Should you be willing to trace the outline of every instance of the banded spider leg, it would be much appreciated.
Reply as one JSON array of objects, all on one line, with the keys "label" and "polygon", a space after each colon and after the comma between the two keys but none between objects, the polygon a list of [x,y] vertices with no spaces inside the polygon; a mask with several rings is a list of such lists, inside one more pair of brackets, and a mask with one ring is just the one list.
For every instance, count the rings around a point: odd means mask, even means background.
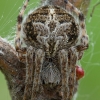
[{"label": "banded spider leg", "polygon": [[[24,93],[23,100],[36,100],[37,96],[37,92],[39,91],[40,83],[41,83],[40,79],[40,75],[42,68],[43,61],[45,53],[44,55],[44,52],[40,49],[39,49],[35,52],[33,48],[31,45],[27,51],[26,62],[27,62],[26,67],[26,77],[25,88]],[[34,56],[34,52],[35,53],[35,57],[32,56]],[[34,58],[36,59],[33,59]]]},{"label": "banded spider leg", "polygon": [[68,100],[66,99],[68,96],[68,90],[69,92],[68,83],[69,74],[68,65],[68,54],[67,50],[64,50],[64,49],[59,52],[59,57],[61,69],[61,83],[62,87],[61,88],[62,100]]},{"label": "banded spider leg", "polygon": [[17,53],[18,51],[18,56],[21,62],[22,60],[23,62],[24,56],[25,52],[26,54],[26,48],[25,47],[21,47],[21,45],[24,43],[22,43],[20,35],[21,35],[21,31],[22,27],[21,26],[23,19],[24,13],[29,1],[30,0],[26,0],[21,10],[20,11],[20,12],[17,18],[17,29],[15,41],[15,46]]},{"label": "banded spider leg", "polygon": [[30,100],[31,98],[30,99],[32,92],[32,87],[33,81],[34,69],[35,65],[34,67],[34,55],[35,51],[33,47],[31,46],[29,47],[28,47],[26,55],[26,74],[25,78],[26,76],[25,84],[25,88],[24,93],[23,100]]},{"label": "banded spider leg", "polygon": [[62,100],[71,100],[74,94],[75,87],[76,81],[76,74],[75,67],[77,59],[76,49],[72,47],[68,50],[68,51],[63,49],[63,51],[62,49],[59,53],[60,62],[61,70],[61,78],[62,76],[61,80],[62,78],[61,83],[62,85],[61,90],[62,96]]},{"label": "banded spider leg", "polygon": [[68,63],[69,61],[69,69],[68,67],[69,71],[69,75],[68,84],[69,89],[68,94],[69,92],[68,96],[69,94],[68,99],[69,100],[71,100],[73,96],[75,91],[77,90],[75,90],[76,88],[75,84],[76,86],[76,80],[77,82],[76,77],[76,67],[75,67],[77,59],[78,59],[78,57],[76,49],[77,48],[71,47],[68,52],[69,56],[68,60],[69,59]]},{"label": "banded spider leg", "polygon": [[39,90],[40,85],[41,81],[40,80],[40,76],[42,68],[43,61],[45,54],[43,51],[44,50],[38,49],[35,54],[35,64],[34,77],[33,81],[32,94],[31,100],[38,100],[36,99],[37,97],[37,93]]}]

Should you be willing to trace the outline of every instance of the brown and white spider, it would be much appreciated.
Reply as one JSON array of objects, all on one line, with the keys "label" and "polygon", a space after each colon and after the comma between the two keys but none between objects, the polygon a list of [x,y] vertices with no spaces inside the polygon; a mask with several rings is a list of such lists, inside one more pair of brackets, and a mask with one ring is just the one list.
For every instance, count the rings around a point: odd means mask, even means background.
[{"label": "brown and white spider", "polygon": [[67,0],[64,0],[65,5],[66,3],[66,7],[65,9],[58,6],[50,5],[46,5],[39,8],[35,10],[30,12],[27,17],[24,18],[24,12],[28,4],[29,0],[26,0],[18,16],[17,25],[17,30],[15,43],[16,51],[18,52],[18,56],[20,60],[21,61],[25,61],[26,65],[26,69],[25,88],[23,98],[23,100],[72,100],[76,87],[77,82],[76,78],[76,74],[75,67],[78,60],[80,60],[83,54],[83,51],[87,49],[88,47],[88,36],[86,32],[85,24],[84,15]]}]

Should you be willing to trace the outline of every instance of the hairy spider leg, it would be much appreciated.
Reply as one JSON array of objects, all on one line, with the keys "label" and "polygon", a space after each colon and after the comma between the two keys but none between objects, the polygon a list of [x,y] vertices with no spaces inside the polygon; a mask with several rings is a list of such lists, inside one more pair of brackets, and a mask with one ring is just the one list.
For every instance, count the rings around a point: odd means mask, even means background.
[{"label": "hairy spider leg", "polygon": [[27,50],[26,63],[26,74],[25,78],[26,76],[25,84],[25,88],[23,98],[23,100],[27,100],[31,99],[32,89],[33,80],[34,70],[34,56],[35,50],[31,45]]},{"label": "hairy spider leg", "polygon": [[68,66],[68,54],[67,50],[62,49],[64,50],[59,51],[59,57],[61,69],[61,81],[62,87],[61,88],[62,100],[67,100],[68,96],[69,89],[68,84],[69,73]]},{"label": "hairy spider leg", "polygon": [[39,88],[41,84],[40,85],[41,81],[40,76],[42,68],[42,66],[45,54],[43,50],[39,49],[38,49],[35,54],[35,64],[34,77],[33,82],[32,93],[31,100],[38,100],[36,99],[37,97],[37,93],[39,92]]},{"label": "hairy spider leg", "polygon": [[76,82],[76,72],[75,67],[77,59],[76,48],[72,47],[68,50],[70,51],[64,50],[64,49],[59,52],[59,57],[61,68],[61,79],[62,87],[61,88],[62,100],[72,100],[72,98],[74,94],[76,87],[75,88]]},{"label": "hairy spider leg", "polygon": [[15,42],[15,46],[16,50],[18,53],[19,58],[21,59],[22,57],[21,58],[22,54],[20,53],[25,53],[26,51],[26,49],[25,48],[21,48],[21,42],[20,38],[21,26],[23,20],[23,16],[26,8],[28,4],[28,2],[31,0],[26,0],[21,10],[20,11],[20,12],[17,18],[17,30]]},{"label": "hairy spider leg", "polygon": [[69,74],[68,85],[69,89],[68,96],[69,94],[68,99],[68,100],[72,100],[74,94],[76,90],[75,91],[76,87],[75,86],[77,81],[76,78],[76,68],[75,67],[77,59],[78,59],[77,55],[76,51],[77,52],[76,48],[72,47],[71,47],[68,52],[69,56]]}]

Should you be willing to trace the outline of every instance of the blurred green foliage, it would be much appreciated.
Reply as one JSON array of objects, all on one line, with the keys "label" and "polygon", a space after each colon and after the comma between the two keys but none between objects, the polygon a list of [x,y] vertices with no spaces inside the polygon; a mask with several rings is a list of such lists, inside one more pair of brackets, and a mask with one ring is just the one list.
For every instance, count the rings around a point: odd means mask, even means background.
[{"label": "blurred green foliage", "polygon": [[[85,71],[85,76],[81,81],[80,79],[78,91],[78,96],[76,100],[100,100],[100,58],[99,60],[100,54],[100,38],[99,40],[100,34],[100,5],[97,6],[95,10],[92,19],[90,16],[91,10],[92,12],[93,5],[97,3],[99,1],[97,0],[91,0],[91,4],[90,5],[88,14],[86,18],[87,31],[89,35],[90,40],[90,44],[89,48],[85,53],[83,59],[81,61],[81,65]],[[23,0],[1,0],[0,3],[0,36],[6,38],[10,35],[14,35],[15,33],[15,28],[14,30],[16,23],[16,18],[21,7],[23,3]],[[4,76],[0,73],[0,100],[11,100],[9,94],[6,83]],[[37,5],[39,0],[31,0],[31,2],[30,2],[26,12],[32,8],[33,8]]]}]

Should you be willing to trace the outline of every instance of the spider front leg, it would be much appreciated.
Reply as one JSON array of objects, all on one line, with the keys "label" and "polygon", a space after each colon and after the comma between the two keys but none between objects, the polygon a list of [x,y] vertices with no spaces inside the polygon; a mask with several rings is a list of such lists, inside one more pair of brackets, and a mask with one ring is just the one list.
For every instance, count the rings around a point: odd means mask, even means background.
[{"label": "spider front leg", "polygon": [[63,49],[63,51],[62,49],[59,53],[59,57],[61,69],[61,82],[62,86],[61,89],[62,100],[67,100],[68,96],[69,92],[68,94],[69,90],[68,84],[69,74],[68,61],[68,51],[67,51]]},{"label": "spider front leg", "polygon": [[68,100],[72,100],[76,87],[75,84],[76,86],[76,67],[75,69],[76,62],[78,59],[78,57],[76,56],[78,56],[76,52],[77,52],[76,48],[72,47],[69,49],[68,55],[69,53],[69,62],[68,60],[69,64],[69,77],[68,81],[69,93]]},{"label": "spider front leg", "polygon": [[74,94],[74,93],[76,86],[75,87],[76,81],[76,74],[75,67],[77,59],[76,49],[72,47],[68,50],[70,51],[62,50],[59,52],[60,61],[61,69],[62,81],[61,79],[62,85],[61,91],[62,95],[62,100],[71,100]]},{"label": "spider front leg", "polygon": [[34,66],[34,55],[35,51],[33,47],[31,46],[27,49],[26,58],[26,74],[25,78],[26,76],[25,84],[25,88],[24,93],[23,100],[31,100],[32,88],[33,80],[33,76],[34,72],[33,74]]},{"label": "spider front leg", "polygon": [[32,91],[32,95],[31,100],[37,100],[36,97],[37,99],[37,94],[39,91],[40,83],[41,85],[40,75],[42,68],[44,58],[45,54],[43,50],[39,49],[38,49],[35,54],[35,64],[34,75],[33,84]]}]

